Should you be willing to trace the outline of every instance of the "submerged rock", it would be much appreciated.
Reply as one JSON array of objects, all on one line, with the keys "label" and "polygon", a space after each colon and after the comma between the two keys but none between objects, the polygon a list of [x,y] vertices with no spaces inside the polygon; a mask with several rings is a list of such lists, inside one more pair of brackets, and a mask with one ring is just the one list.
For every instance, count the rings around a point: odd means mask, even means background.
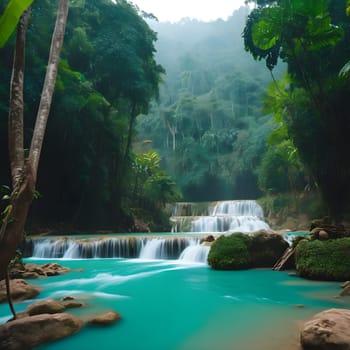
[{"label": "submerged rock", "polygon": [[32,304],[27,308],[25,312],[30,316],[41,314],[51,314],[60,313],[64,311],[65,310],[65,306],[64,306],[57,301],[52,299],[45,299]]},{"label": "submerged rock", "polygon": [[74,300],[66,300],[68,301],[63,301],[62,304],[66,309],[77,308],[78,308],[88,305],[85,303],[80,301]]},{"label": "submerged rock", "polygon": [[317,314],[304,324],[304,327],[301,332],[300,338],[303,349],[314,350],[322,349],[323,350],[350,350],[350,310],[346,309],[329,309]]},{"label": "submerged rock", "polygon": [[39,345],[66,337],[79,331],[83,327],[83,322],[75,316],[64,313],[58,314],[43,314],[21,318],[7,323],[0,326],[0,349],[13,350],[26,350]]},{"label": "submerged rock", "polygon": [[[15,301],[25,300],[35,298],[40,292],[40,288],[29,284],[29,283],[22,279],[12,279],[14,280],[10,280],[10,288],[12,299]],[[5,280],[1,280],[0,283],[0,302],[4,302],[7,301]]]},{"label": "submerged rock", "polygon": [[98,325],[108,325],[112,324],[121,319],[121,315],[118,313],[114,311],[110,311],[100,315],[88,321],[89,324]]}]

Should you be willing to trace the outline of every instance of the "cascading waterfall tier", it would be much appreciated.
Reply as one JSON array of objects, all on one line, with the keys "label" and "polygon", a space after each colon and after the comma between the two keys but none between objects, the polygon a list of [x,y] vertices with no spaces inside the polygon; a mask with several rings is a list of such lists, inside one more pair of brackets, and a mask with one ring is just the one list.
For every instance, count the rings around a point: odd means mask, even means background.
[{"label": "cascading waterfall tier", "polygon": [[[207,259],[206,247],[200,246],[200,237],[175,237],[171,236],[163,237],[137,237],[132,236],[128,237],[94,238],[88,239],[66,238],[51,238],[27,240],[26,245],[24,248],[27,257],[50,259],[78,259],[101,258],[138,258],[146,260],[161,259],[166,259],[181,260],[185,262],[199,262],[206,263]],[[186,249],[191,247],[193,252],[190,256],[188,250],[185,255]],[[195,251],[198,251],[196,256]]]},{"label": "cascading waterfall tier", "polygon": [[[263,209],[253,200],[233,200],[231,201],[224,201],[207,203],[204,211],[202,202],[200,206],[201,210],[196,209],[197,203],[178,203],[173,213],[178,214],[170,218],[173,224],[172,232],[179,232],[208,233],[226,233],[239,232],[248,233],[264,229],[266,230],[270,229],[268,224],[264,220]],[[192,213],[197,213],[200,212],[200,215],[192,215]]]}]

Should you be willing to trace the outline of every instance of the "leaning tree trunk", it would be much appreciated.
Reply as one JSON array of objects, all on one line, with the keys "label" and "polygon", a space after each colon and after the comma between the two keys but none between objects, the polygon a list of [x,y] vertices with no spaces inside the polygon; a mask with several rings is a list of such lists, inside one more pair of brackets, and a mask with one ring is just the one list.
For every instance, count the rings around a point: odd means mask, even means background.
[{"label": "leaning tree trunk", "polygon": [[23,14],[19,22],[17,33],[10,89],[10,102],[8,128],[9,155],[11,172],[12,184],[13,189],[9,206],[6,215],[3,219],[0,234],[0,279],[4,278],[7,274],[8,263],[13,257],[18,244],[22,237],[22,233],[24,225],[23,220],[27,215],[33,197],[34,189],[33,181],[27,182],[33,177],[25,175],[23,144],[23,86],[25,59],[25,50],[26,32],[28,24],[30,9],[27,9]]},{"label": "leaning tree trunk", "polygon": [[15,44],[23,53],[22,61],[19,62],[20,69],[16,70],[14,65],[11,92],[17,92],[11,95],[10,105],[9,138],[9,150],[11,166],[12,184],[13,189],[9,209],[1,227],[0,236],[0,279],[5,277],[9,263],[14,256],[17,248],[22,239],[22,234],[30,206],[33,199],[41,150],[54,89],[57,73],[60,52],[62,47],[68,12],[68,0],[60,0],[58,10],[55,27],[52,38],[50,53],[42,94],[35,127],[30,150],[29,159],[24,160],[23,151],[23,87],[24,47],[25,41],[21,41]]}]

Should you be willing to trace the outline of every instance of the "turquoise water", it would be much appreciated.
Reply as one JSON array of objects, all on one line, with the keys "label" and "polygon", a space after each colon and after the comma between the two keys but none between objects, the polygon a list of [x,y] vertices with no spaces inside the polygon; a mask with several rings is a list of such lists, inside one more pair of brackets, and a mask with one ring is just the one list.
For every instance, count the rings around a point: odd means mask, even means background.
[{"label": "turquoise water", "polygon": [[[307,281],[283,272],[266,270],[228,271],[214,271],[204,264],[188,265],[166,260],[142,261],[138,259],[39,260],[28,259],[30,262],[41,263],[56,261],[63,265],[79,271],[74,271],[64,275],[28,281],[43,288],[40,298],[59,298],[69,295],[86,302],[89,306],[69,311],[85,319],[108,310],[114,310],[122,314],[122,320],[112,326],[103,328],[87,326],[78,334],[57,342],[39,347],[40,350],[71,350],[75,349],[94,350],[224,350],[229,349],[244,350],[257,349],[262,350],[297,349],[298,337],[298,321],[306,319],[318,311],[332,307],[350,307],[349,299],[334,298],[340,291],[339,283]],[[9,315],[7,305],[0,305],[0,315]],[[16,310],[21,311],[26,307],[28,302],[16,304]],[[296,307],[301,303],[304,307]]]}]

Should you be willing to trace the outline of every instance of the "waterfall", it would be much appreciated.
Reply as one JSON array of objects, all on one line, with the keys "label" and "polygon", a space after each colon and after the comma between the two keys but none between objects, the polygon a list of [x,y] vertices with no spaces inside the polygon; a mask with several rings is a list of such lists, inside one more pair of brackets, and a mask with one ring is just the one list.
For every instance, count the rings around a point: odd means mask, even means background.
[{"label": "waterfall", "polygon": [[181,254],[179,258],[180,261],[187,262],[203,263],[207,263],[207,260],[210,249],[211,248],[207,246],[197,245],[191,245],[186,248]]},{"label": "waterfall", "polygon": [[[32,250],[27,257],[49,259],[77,259],[100,258],[137,258],[150,260],[157,259],[170,259],[174,260],[178,259],[187,247],[200,247],[200,239],[192,237],[175,237],[171,236],[157,237],[131,237],[95,238],[86,239],[64,238],[32,239],[27,241],[27,250],[32,246]],[[182,261],[190,262],[190,257],[188,257]],[[195,258],[197,262],[199,258]]]},{"label": "waterfall", "polygon": [[[177,204],[176,209],[173,213],[178,213],[182,216],[172,216],[171,220],[173,224],[172,232],[214,233],[224,233],[241,232],[248,233],[264,229],[265,230],[270,229],[269,225],[265,222],[262,208],[253,200],[234,200],[230,201],[223,201],[210,203],[206,203],[206,211],[203,207],[203,203],[200,204],[200,210],[196,209],[197,203],[192,203],[193,208],[191,208],[189,203],[182,204]],[[192,216],[193,213],[201,213],[201,215]]]},{"label": "waterfall", "polygon": [[199,240],[191,238],[184,239],[182,238],[178,239],[160,238],[153,238],[145,241],[145,243],[140,252],[139,257],[141,259],[150,259],[148,260],[157,259],[177,259],[182,251],[188,246],[199,245]]},{"label": "waterfall", "polygon": [[131,237],[127,237],[123,238],[86,239],[81,240],[70,238],[44,239],[33,239],[26,244],[33,246],[31,256],[35,258],[44,258],[48,259],[55,258],[76,259],[80,258],[84,259],[89,258],[111,258],[115,257],[130,258],[137,257],[143,244],[142,240]]}]

